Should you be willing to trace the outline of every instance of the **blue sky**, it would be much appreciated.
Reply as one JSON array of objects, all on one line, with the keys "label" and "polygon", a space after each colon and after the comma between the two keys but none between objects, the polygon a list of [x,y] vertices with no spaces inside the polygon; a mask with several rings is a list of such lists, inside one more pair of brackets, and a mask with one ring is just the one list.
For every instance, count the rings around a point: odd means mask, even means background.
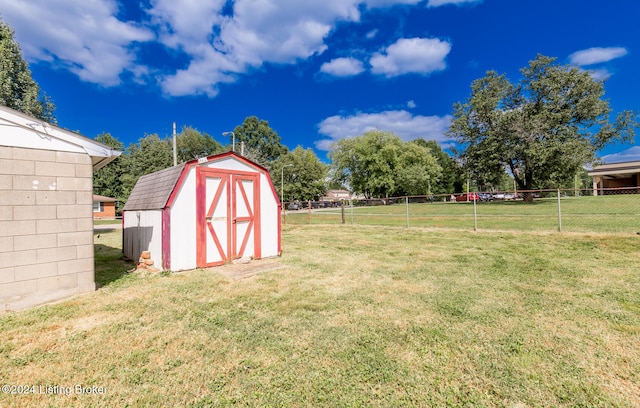
[{"label": "blue sky", "polygon": [[[56,104],[59,125],[92,138],[107,131],[127,145],[149,134],[170,135],[173,121],[209,134],[224,144],[230,141],[221,134],[241,124],[248,115],[267,120],[288,147],[312,147],[324,161],[331,142],[375,128],[394,132],[406,141],[420,137],[438,141],[444,149],[453,144],[445,135],[453,104],[470,96],[470,83],[492,68],[517,82],[520,70],[539,53],[556,57],[560,63],[577,65],[605,81],[606,97],[614,111],[629,109],[640,111],[640,29],[636,19],[640,14],[640,2],[629,0],[281,0],[0,0],[0,15],[12,28],[37,82]],[[599,153],[607,162],[640,160],[640,143],[609,146]]]}]

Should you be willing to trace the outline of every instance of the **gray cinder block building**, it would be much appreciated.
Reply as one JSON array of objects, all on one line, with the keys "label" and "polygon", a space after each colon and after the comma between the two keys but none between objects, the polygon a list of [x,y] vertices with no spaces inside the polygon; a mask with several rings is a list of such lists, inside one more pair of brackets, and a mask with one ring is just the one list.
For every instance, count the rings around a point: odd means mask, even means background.
[{"label": "gray cinder block building", "polygon": [[95,290],[94,267],[92,173],[115,159],[121,153],[103,144],[0,105],[0,311],[17,310],[61,299],[73,295]]}]

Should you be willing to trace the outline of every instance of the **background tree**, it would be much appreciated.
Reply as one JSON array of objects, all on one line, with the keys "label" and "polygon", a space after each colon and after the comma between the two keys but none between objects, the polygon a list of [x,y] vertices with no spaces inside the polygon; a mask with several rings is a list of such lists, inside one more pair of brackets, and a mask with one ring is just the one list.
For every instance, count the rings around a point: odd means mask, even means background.
[{"label": "background tree", "polygon": [[[326,182],[328,166],[320,161],[311,148],[303,149],[300,145],[292,151],[281,155],[280,158],[272,162],[271,171],[271,177],[280,195],[282,177],[284,177],[284,197],[285,201],[301,200],[305,201],[310,200],[317,200],[325,194],[327,188]],[[283,167],[289,164],[293,166]]]},{"label": "background tree", "polygon": [[[221,144],[206,133],[202,133],[191,127],[184,127],[181,132],[177,137],[176,143],[177,147],[177,157],[178,163],[181,163],[200,158],[224,152],[224,148]],[[167,140],[172,150],[172,142],[171,138],[167,138]]]},{"label": "background tree", "polygon": [[265,167],[269,168],[271,162],[277,159],[289,150],[285,146],[281,144],[281,139],[277,132],[270,127],[268,121],[258,119],[256,116],[246,117],[242,125],[238,126],[234,129],[236,148],[236,152],[240,152],[240,143],[244,141],[245,149],[245,157]]},{"label": "background tree", "polygon": [[57,123],[54,114],[55,106],[48,96],[41,92],[39,85],[33,79],[28,64],[23,58],[20,48],[14,38],[14,31],[0,19],[0,104],[22,112],[50,123]]},{"label": "background tree", "polygon": [[431,155],[436,159],[437,163],[441,168],[441,174],[437,181],[431,183],[432,194],[450,194],[461,190],[463,182],[462,171],[461,167],[457,161],[447,153],[442,150],[436,141],[421,139],[416,139],[411,142],[427,148],[428,148]]},{"label": "background tree", "polygon": [[427,148],[415,143],[405,143],[393,133],[374,130],[354,138],[342,139],[334,143],[329,154],[331,161],[331,174],[334,183],[346,186],[354,193],[364,195],[368,198],[375,197],[388,197],[393,195],[418,194],[427,194],[430,181],[439,179],[442,170]]},{"label": "background tree", "polygon": [[363,195],[368,198],[375,197],[388,197],[392,194],[396,187],[394,171],[397,166],[402,145],[402,141],[393,133],[374,130],[353,138],[346,138],[333,143],[329,155],[332,163],[332,175],[336,182],[349,187],[352,192]]},{"label": "background tree", "polygon": [[[514,85],[503,75],[499,75],[494,71],[487,72],[486,76],[473,82],[471,95],[465,103],[455,103],[453,118],[448,134],[456,139],[463,147],[461,158],[467,171],[471,174],[484,177],[490,182],[497,182],[506,168],[513,176],[520,190],[530,190],[551,185],[559,185],[573,178],[581,167],[595,160],[595,152],[614,140],[633,141],[634,129],[637,125],[635,114],[629,111],[620,112],[614,122],[610,123],[611,108],[605,99],[603,82],[595,81],[589,74],[574,67],[557,65],[554,58],[539,55],[521,70],[522,80]],[[532,200],[532,194],[525,194],[525,199]]]},{"label": "background tree", "polygon": [[421,195],[426,195],[431,196],[433,194],[433,187],[437,185],[442,175],[442,168],[429,149],[416,143],[404,143],[401,150],[396,171],[396,188],[394,192],[396,196],[410,195],[414,196]]},{"label": "background tree", "polygon": [[119,158],[122,168],[122,172],[120,180],[122,184],[122,193],[126,201],[139,177],[148,174],[173,166],[173,156],[171,144],[169,139],[160,139],[157,134],[151,134],[144,137],[137,143],[130,144]]}]

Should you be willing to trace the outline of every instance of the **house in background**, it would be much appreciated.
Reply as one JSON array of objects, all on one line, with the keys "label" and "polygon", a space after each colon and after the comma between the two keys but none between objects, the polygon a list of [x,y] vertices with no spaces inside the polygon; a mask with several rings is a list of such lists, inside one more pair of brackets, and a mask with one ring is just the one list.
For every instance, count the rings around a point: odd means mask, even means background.
[{"label": "house in background", "polygon": [[103,219],[106,220],[112,220],[116,218],[116,199],[109,197],[93,194],[93,218],[97,220]]},{"label": "house in background", "polygon": [[352,197],[350,193],[345,190],[327,190],[324,196],[320,198],[320,201],[326,203],[337,203],[343,200],[350,200]]},{"label": "house in background", "polygon": [[348,191],[344,190],[328,190],[325,195],[325,199],[330,200],[342,200],[342,199],[346,200],[351,199],[351,195]]},{"label": "house in background", "polygon": [[17,310],[95,290],[94,264],[92,179],[94,171],[114,160],[121,153],[108,146],[0,105],[0,311]]},{"label": "house in background", "polygon": [[606,164],[594,167],[592,170],[588,171],[588,175],[593,177],[593,196],[615,193],[615,194],[634,193],[640,193],[640,161],[632,161],[630,162],[623,162]]}]

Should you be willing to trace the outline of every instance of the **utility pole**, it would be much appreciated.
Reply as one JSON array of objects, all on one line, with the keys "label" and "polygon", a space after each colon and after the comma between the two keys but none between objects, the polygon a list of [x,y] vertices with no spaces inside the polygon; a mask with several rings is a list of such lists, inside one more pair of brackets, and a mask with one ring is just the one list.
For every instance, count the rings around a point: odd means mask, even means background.
[{"label": "utility pole", "polygon": [[173,143],[173,165],[176,166],[177,164],[177,143],[176,126],[176,122],[173,122],[173,135],[172,139]]}]

